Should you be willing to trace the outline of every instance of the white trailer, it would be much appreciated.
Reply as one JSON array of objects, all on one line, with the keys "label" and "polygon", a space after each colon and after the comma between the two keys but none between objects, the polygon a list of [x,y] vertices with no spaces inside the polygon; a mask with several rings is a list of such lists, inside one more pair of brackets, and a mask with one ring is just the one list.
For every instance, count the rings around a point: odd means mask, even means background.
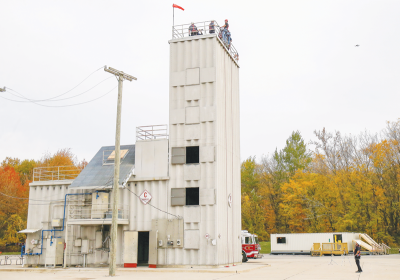
[{"label": "white trailer", "polygon": [[332,243],[336,242],[347,243],[349,252],[353,251],[353,240],[360,239],[360,233],[338,232],[331,233],[293,233],[271,234],[271,254],[310,254],[311,249],[314,243]]}]

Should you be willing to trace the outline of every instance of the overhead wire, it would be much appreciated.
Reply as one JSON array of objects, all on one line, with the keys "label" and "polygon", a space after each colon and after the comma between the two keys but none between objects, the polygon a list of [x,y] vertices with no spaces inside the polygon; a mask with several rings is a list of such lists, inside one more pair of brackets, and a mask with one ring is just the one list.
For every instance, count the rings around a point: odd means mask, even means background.
[{"label": "overhead wire", "polygon": [[[154,208],[169,215],[171,215],[179,219],[183,218],[178,215],[175,215],[170,213],[155,206],[150,203],[145,204],[148,205],[149,205]],[[140,199],[140,196],[139,196],[128,188],[126,188],[126,189],[138,198]]]},{"label": "overhead wire", "polygon": [[[63,105],[47,105],[41,104],[34,102],[33,103],[33,104],[44,107],[59,107],[57,108],[64,107],[68,107],[80,105],[89,103],[97,100],[105,96],[111,92],[118,87],[116,86],[106,93],[105,94],[93,99],[83,102],[73,104]],[[7,100],[17,102],[21,102],[16,100],[11,99],[1,96],[0,97]]]},{"label": "overhead wire", "polygon": [[[61,101],[77,97],[86,93],[112,77],[107,77],[109,78],[104,79],[89,89],[83,92],[73,96],[65,98],[60,99],[56,99],[38,100],[29,99],[25,100],[11,100],[15,102],[25,103],[30,102],[30,103],[49,102],[49,101],[52,102]],[[11,92],[7,92],[10,94],[17,97],[21,98],[21,97]],[[9,89],[15,92],[15,91],[9,88],[6,89]]]},{"label": "overhead wire", "polygon": [[20,95],[27,100],[38,101],[45,101],[57,98],[62,96],[70,92],[76,88],[80,85],[95,73],[100,70],[104,68],[106,66],[103,66],[93,72],[89,75],[83,80],[74,87],[71,89],[61,94],[54,97],[48,98],[49,99],[44,99],[40,100],[30,99],[26,97],[20,93],[10,88],[6,87],[6,88],[11,90]]}]

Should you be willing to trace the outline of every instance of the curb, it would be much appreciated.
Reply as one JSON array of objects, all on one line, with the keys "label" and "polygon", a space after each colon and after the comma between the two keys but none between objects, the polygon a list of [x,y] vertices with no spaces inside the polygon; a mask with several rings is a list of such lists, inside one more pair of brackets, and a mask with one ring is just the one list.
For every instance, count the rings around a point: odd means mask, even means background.
[{"label": "curb", "polygon": [[[255,270],[272,266],[270,265],[262,265],[262,266],[241,270],[204,270],[194,269],[180,270],[162,269],[164,268],[148,270],[150,269],[125,269],[117,268],[117,272],[151,273],[183,273],[226,273],[235,274],[246,273]],[[0,270],[0,272],[42,272],[40,273],[47,272],[51,273],[56,272],[61,272],[65,271],[72,272],[93,272],[94,270],[98,271],[102,270],[106,271],[107,269],[100,268],[100,269],[96,268],[92,269],[70,268],[65,269],[55,268],[57,269],[51,268],[47,269],[41,268],[5,268]]]}]

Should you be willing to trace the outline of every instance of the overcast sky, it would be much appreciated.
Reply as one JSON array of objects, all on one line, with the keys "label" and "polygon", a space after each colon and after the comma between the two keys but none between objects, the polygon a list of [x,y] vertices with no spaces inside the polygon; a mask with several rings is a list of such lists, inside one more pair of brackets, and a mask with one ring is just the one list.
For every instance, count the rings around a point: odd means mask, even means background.
[{"label": "overcast sky", "polygon": [[[241,160],[253,155],[260,156],[282,148],[292,131],[299,130],[306,141],[315,139],[313,131],[325,128],[331,131],[337,130],[347,134],[358,134],[363,131],[378,132],[390,121],[398,120],[400,99],[399,88],[400,64],[399,15],[400,1],[329,1],[325,0],[307,1],[176,1],[185,11],[175,10],[175,24],[214,19],[221,24],[225,18],[229,19],[233,42],[240,54],[241,136]],[[135,128],[144,124],[168,124],[169,45],[172,22],[172,1],[37,1],[0,0],[0,88],[4,86],[32,99],[48,99],[64,93],[74,87],[96,70],[105,65],[116,68],[137,77],[137,81],[124,83],[121,144],[135,144]],[[90,160],[101,146],[114,145],[117,89],[102,98],[83,105],[67,107],[42,107],[29,102],[13,102],[0,98],[0,161],[7,157],[40,159],[46,151],[53,153],[62,148],[69,148],[81,159]],[[100,97],[117,86],[117,80],[101,69],[79,86],[58,99],[71,98],[60,101],[47,101],[40,104],[51,106],[62,106],[84,102]],[[9,93],[15,93],[9,90],[0,96],[16,100],[23,100]],[[107,78],[110,78],[88,92],[75,97]]]}]

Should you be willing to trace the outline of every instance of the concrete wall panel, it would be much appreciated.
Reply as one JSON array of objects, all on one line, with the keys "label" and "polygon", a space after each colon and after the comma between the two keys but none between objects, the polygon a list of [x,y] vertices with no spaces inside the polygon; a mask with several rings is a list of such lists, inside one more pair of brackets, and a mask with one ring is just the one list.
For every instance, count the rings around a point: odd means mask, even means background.
[{"label": "concrete wall panel", "polygon": [[188,206],[184,207],[184,215],[185,219],[184,220],[185,223],[199,223],[201,220],[201,210],[199,206]]},{"label": "concrete wall panel", "polygon": [[199,100],[201,95],[201,89],[200,85],[193,85],[191,86],[186,86],[185,89],[185,99],[186,101]]},{"label": "concrete wall panel", "polygon": [[184,180],[188,181],[189,180],[200,180],[201,176],[201,171],[200,164],[186,164],[188,165],[184,165]]},{"label": "concrete wall panel", "polygon": [[198,107],[187,107],[185,108],[186,112],[186,124],[195,124],[200,123],[200,108]]},{"label": "concrete wall panel", "polygon": [[215,74],[215,67],[211,67],[207,68],[201,68],[200,71],[200,82],[203,83],[211,82],[215,82],[216,75]]},{"label": "concrete wall panel", "polygon": [[170,85],[173,86],[178,86],[185,85],[186,83],[186,71],[182,71],[178,72],[172,72],[170,78],[171,76]]},{"label": "concrete wall panel", "polygon": [[[198,230],[185,230],[184,235],[185,244],[184,247],[186,249],[199,249],[200,241],[200,231]],[[195,256],[192,255],[192,261],[187,264],[189,264],[194,262],[195,260],[194,261]]]},{"label": "concrete wall panel", "polygon": [[191,69],[186,69],[186,86],[193,85],[198,85],[200,82],[200,69],[198,68],[189,68]]},{"label": "concrete wall panel", "polygon": [[177,110],[172,110],[171,114],[170,123],[173,124],[184,124],[185,122],[185,109],[175,109]]},{"label": "concrete wall panel", "polygon": [[215,152],[215,147],[213,146],[200,146],[200,162],[213,162],[215,159],[215,155],[214,150]]},{"label": "concrete wall panel", "polygon": [[184,127],[185,131],[184,129],[185,140],[196,140],[200,139],[200,134],[201,130],[200,129],[200,125],[198,124],[192,124],[190,125],[185,125]]}]

